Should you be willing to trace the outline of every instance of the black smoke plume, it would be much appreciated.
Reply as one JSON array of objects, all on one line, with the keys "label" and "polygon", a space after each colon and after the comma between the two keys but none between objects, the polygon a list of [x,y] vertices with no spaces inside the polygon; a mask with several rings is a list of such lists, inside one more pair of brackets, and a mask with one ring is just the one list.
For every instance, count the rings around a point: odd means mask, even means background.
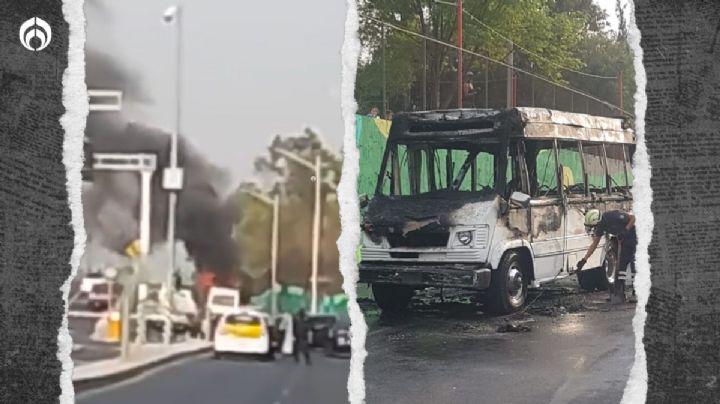
[{"label": "black smoke plume", "polygon": [[[237,261],[237,249],[231,237],[237,209],[222,198],[228,184],[228,174],[200,155],[181,135],[178,144],[178,164],[185,169],[184,189],[179,193],[176,216],[176,238],[184,241],[188,252],[193,257],[198,268],[210,270],[219,274],[228,272],[235,268]],[[90,139],[95,153],[151,153],[157,155],[158,167],[152,181],[151,214],[151,238],[153,246],[163,242],[167,239],[168,193],[161,186],[162,169],[169,164],[170,135],[147,125],[130,122],[121,112],[91,112],[88,118],[86,134]],[[137,173],[95,172],[93,182],[84,189],[83,198],[86,226],[89,238],[96,240],[106,247],[121,254],[129,242],[138,238],[138,225],[141,184]],[[127,74],[104,55],[88,51],[87,64],[88,88],[119,89],[124,91],[126,98],[145,101],[149,100],[142,92],[137,77]]]}]

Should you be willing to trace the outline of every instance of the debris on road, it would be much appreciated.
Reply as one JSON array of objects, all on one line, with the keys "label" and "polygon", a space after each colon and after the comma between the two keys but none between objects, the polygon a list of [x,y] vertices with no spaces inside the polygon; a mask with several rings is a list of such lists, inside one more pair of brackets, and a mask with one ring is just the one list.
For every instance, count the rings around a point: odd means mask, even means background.
[{"label": "debris on road", "polygon": [[516,324],[508,323],[507,324],[503,324],[498,327],[496,331],[496,332],[500,333],[519,332],[530,332],[531,328],[525,325],[520,324]]}]

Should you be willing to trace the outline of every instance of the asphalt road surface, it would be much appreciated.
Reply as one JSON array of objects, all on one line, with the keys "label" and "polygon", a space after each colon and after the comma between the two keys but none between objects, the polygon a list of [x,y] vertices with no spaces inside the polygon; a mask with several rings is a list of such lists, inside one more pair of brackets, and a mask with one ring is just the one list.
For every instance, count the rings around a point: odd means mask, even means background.
[{"label": "asphalt road surface", "polygon": [[109,359],[119,356],[119,345],[91,340],[90,336],[93,332],[96,319],[88,318],[69,318],[69,330],[73,340],[73,350],[71,356],[75,364],[80,364],[95,361]]},{"label": "asphalt road surface", "polygon": [[[369,327],[366,347],[368,354],[365,364],[366,395],[368,403],[511,403],[515,404],[560,403],[599,404],[620,402],[634,357],[634,336],[631,322],[635,311],[635,304],[611,306],[605,301],[607,293],[579,293],[571,280],[569,284],[545,291],[525,313],[502,318],[486,316],[481,311],[482,306],[464,298],[441,302],[437,297],[417,296],[409,312],[397,318],[389,318],[381,314],[371,301],[361,302]],[[500,332],[508,324],[525,329],[519,332]]]},{"label": "asphalt road surface", "polygon": [[119,348],[117,344],[111,344],[103,342],[93,341],[90,337],[93,332],[97,318],[103,312],[95,312],[89,310],[85,301],[78,296],[78,290],[79,282],[74,282],[75,287],[71,288],[69,309],[70,313],[81,313],[87,315],[93,315],[96,317],[77,317],[70,314],[68,325],[69,331],[73,340],[73,350],[71,356],[75,364],[80,364],[93,361],[108,359],[119,356]]},{"label": "asphalt road surface", "polygon": [[79,394],[76,398],[77,404],[126,404],[131,403],[166,404],[194,404],[199,403],[226,404],[347,404],[347,379],[350,360],[325,357],[319,350],[312,354],[313,365],[307,366],[303,363],[297,364],[290,358],[282,358],[272,362],[249,359],[234,359],[212,360],[209,355],[180,362],[106,389]]}]

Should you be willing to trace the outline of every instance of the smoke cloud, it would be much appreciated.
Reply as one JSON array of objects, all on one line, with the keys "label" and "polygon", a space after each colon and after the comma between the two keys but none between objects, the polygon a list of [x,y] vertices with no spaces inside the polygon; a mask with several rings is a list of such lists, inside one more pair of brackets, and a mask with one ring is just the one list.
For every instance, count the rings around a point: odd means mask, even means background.
[{"label": "smoke cloud", "polygon": [[[178,143],[178,164],[185,169],[184,189],[179,193],[176,217],[176,238],[185,242],[187,251],[195,260],[197,267],[219,273],[226,273],[235,268],[237,261],[237,249],[231,237],[237,211],[232,204],[222,199],[229,186],[229,174],[199,154],[182,135]],[[88,117],[86,135],[92,140],[94,153],[149,153],[157,155],[158,169],[152,178],[151,211],[151,244],[155,246],[166,241],[168,214],[168,193],[161,188],[161,170],[169,164],[170,134],[146,125],[131,122],[120,112],[93,112]],[[110,172],[95,172],[93,183],[84,187],[83,197],[85,220],[90,240],[120,254],[128,243],[138,238],[140,193],[140,182],[138,173]],[[149,99],[141,90],[138,77],[127,73],[106,56],[89,50],[87,60],[88,88],[119,89],[124,90],[124,95],[136,101]]]}]

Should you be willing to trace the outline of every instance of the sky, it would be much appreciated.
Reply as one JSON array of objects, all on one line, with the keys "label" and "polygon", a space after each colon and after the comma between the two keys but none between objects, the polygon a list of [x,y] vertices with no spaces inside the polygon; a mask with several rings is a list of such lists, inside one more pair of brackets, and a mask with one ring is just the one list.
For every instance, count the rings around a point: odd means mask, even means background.
[{"label": "sky", "polygon": [[[252,174],[254,158],[264,153],[271,139],[277,134],[296,134],[308,126],[317,131],[332,149],[339,151],[342,142],[343,128],[340,101],[341,71],[341,50],[344,32],[345,2],[337,0],[315,0],[311,1],[277,0],[273,1],[188,0],[179,2],[183,8],[183,65],[181,130],[198,150],[217,164],[229,170],[236,182]],[[141,86],[150,99],[141,103],[125,99],[124,108],[131,119],[171,131],[175,125],[175,27],[163,23],[162,15],[174,0],[86,0],[85,7],[87,26],[86,48],[96,49],[113,57],[117,63],[141,78]]]},{"label": "sky", "polygon": [[[598,5],[604,9],[608,16],[608,21],[612,30],[617,30],[618,25],[618,21],[616,13],[616,0],[592,0]],[[622,4],[626,4],[631,0],[622,0]],[[627,16],[629,9],[629,4],[625,11]]]}]

